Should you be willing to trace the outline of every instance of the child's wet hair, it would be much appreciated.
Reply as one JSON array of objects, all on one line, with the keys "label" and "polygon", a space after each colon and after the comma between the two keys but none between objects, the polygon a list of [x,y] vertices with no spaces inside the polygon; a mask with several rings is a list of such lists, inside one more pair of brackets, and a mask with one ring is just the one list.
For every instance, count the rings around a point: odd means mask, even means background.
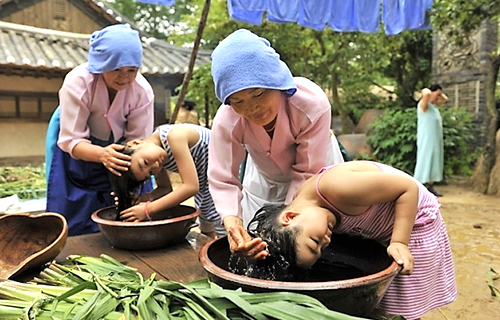
[{"label": "child's wet hair", "polygon": [[[125,171],[121,171],[121,176],[116,176],[115,174],[109,173],[111,188],[114,193],[115,197],[118,197],[118,213],[132,206],[134,203],[136,196],[136,191],[145,181],[138,181],[130,168],[129,170]],[[135,149],[126,146],[122,153],[130,156],[134,153]]]},{"label": "child's wet hair", "polygon": [[297,267],[296,260],[296,238],[301,230],[297,228],[286,228],[282,226],[279,220],[280,213],[287,207],[284,205],[265,205],[258,211],[248,225],[248,231],[251,236],[262,238],[268,245],[267,249],[269,253],[265,260],[259,260],[247,271],[246,275],[252,277],[261,279],[283,281],[297,281],[305,275],[304,270]]}]

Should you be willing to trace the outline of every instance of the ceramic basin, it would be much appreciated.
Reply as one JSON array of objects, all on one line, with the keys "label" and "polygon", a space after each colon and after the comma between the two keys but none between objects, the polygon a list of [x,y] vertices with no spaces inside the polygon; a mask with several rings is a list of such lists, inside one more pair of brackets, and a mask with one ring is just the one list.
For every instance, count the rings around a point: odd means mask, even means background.
[{"label": "ceramic basin", "polygon": [[179,205],[179,206],[156,213],[152,217],[151,221],[132,222],[114,221],[118,213],[116,207],[108,207],[97,210],[91,215],[91,219],[99,225],[100,230],[113,247],[121,249],[132,250],[150,250],[162,248],[176,244],[184,240],[187,234],[192,227],[196,225],[195,222],[199,214],[199,210],[191,206]]},{"label": "ceramic basin", "polygon": [[226,236],[207,243],[200,252],[199,259],[208,274],[209,279],[225,288],[235,289],[240,288],[249,292],[289,291],[305,294],[316,298],[330,309],[357,316],[369,316],[373,311],[393,279],[400,272],[400,267],[387,255],[386,250],[383,246],[374,241],[340,235],[333,234],[331,244],[324,252],[321,259],[311,268],[303,282],[291,282],[263,280],[236,274],[229,271],[228,264],[230,253]]}]

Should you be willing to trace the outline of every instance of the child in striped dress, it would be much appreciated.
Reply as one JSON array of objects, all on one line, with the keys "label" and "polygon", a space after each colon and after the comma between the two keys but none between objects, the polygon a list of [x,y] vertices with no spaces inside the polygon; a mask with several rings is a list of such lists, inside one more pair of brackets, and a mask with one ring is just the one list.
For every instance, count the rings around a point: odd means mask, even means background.
[{"label": "child in striped dress", "polygon": [[[139,182],[145,181],[154,175],[157,186],[151,193],[139,196],[138,203],[119,212],[122,220],[130,222],[146,220],[157,212],[176,206],[193,196],[197,208],[201,210],[200,219],[200,228],[203,233],[209,236],[221,235],[225,233],[224,229],[220,222],[220,218],[216,210],[208,189],[207,171],[208,165],[208,149],[210,137],[210,129],[192,124],[170,124],[160,126],[148,139],[135,139],[127,142],[127,147],[124,152],[131,156],[131,165],[128,173],[122,173],[121,177],[113,177],[115,193],[119,193],[120,188],[128,189],[120,194],[123,195]],[[173,190],[169,176],[168,171],[180,173],[182,184]],[[117,184],[116,180],[123,180]]]},{"label": "child in striped dress", "polygon": [[332,233],[339,233],[353,235],[375,240],[387,247],[387,252],[402,268],[401,273],[396,276],[379,304],[379,309],[390,315],[401,315],[408,319],[417,319],[430,310],[445,306],[456,299],[457,293],[451,250],[445,224],[441,215],[437,198],[426,189],[420,182],[403,172],[389,166],[374,162],[362,161],[354,161],[323,168],[320,172],[303,183],[297,192],[293,201],[287,206],[265,206],[256,215],[248,229],[261,237],[253,240],[261,241],[260,249],[267,246],[268,250],[254,251],[249,258],[264,259],[270,254],[276,256],[283,255],[290,264],[289,268],[310,268],[319,258],[323,249],[329,245]]}]

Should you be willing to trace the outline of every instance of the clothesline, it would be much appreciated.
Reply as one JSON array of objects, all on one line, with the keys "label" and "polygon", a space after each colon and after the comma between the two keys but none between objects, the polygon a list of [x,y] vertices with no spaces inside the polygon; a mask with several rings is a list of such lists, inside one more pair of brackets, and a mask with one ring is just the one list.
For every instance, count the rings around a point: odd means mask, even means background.
[{"label": "clothesline", "polygon": [[[227,0],[228,11],[231,18],[247,23],[258,25],[262,24],[265,12],[269,21],[280,23],[296,23],[300,25],[318,30],[324,30],[325,25],[338,32],[365,32],[370,33],[379,32],[380,22],[382,22],[386,34],[391,35],[397,34],[405,30],[420,30],[430,28],[428,11],[432,8],[433,0]],[[134,0],[140,2],[169,6],[175,5],[175,0]]]},{"label": "clothesline", "polygon": [[227,0],[229,15],[236,20],[257,25],[261,24],[265,13],[267,13],[267,19],[272,22],[283,23],[295,22],[300,25],[322,31],[326,26],[337,32],[379,32],[380,18],[383,23],[385,33],[389,35],[397,34],[405,30],[420,30],[430,28],[428,11],[432,6],[433,0],[324,0],[320,1],[308,0]]}]

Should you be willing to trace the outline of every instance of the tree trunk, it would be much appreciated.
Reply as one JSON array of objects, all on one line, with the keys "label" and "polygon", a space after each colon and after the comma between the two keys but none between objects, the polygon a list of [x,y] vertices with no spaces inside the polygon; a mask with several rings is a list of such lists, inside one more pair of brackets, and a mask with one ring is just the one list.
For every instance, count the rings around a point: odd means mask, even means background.
[{"label": "tree trunk", "polygon": [[483,193],[490,193],[489,188],[490,181],[492,170],[495,164],[496,133],[498,129],[498,112],[496,108],[495,97],[495,91],[500,65],[500,55],[492,55],[492,65],[487,75],[485,84],[486,96],[486,105],[487,113],[485,129],[485,140],[482,153],[477,163],[473,178],[473,185],[476,190]]},{"label": "tree trunk", "polygon": [[331,76],[332,76],[331,88],[332,92],[332,103],[337,110],[341,119],[342,125],[342,134],[346,134],[350,133],[349,130],[349,124],[347,116],[347,113],[344,107],[344,106],[340,100],[338,93],[338,73],[334,70],[336,69],[332,68]]},{"label": "tree trunk", "polygon": [[182,87],[179,93],[177,102],[174,110],[170,119],[170,123],[175,123],[176,118],[179,110],[183,102],[188,89],[189,83],[191,79],[196,59],[197,54],[203,33],[204,28],[206,24],[207,19],[210,7],[211,0],[205,0],[204,6],[202,12],[193,48],[190,58],[188,69],[184,77]]}]

